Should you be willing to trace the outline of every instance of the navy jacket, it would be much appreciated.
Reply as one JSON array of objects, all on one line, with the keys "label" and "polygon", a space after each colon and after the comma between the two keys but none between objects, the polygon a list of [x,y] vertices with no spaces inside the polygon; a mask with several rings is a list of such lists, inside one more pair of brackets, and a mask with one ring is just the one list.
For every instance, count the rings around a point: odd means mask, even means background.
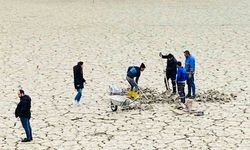
[{"label": "navy jacket", "polygon": [[77,65],[73,67],[74,81],[75,90],[76,89],[83,89],[84,87],[84,82],[87,81],[83,78],[83,74],[81,66]]},{"label": "navy jacket", "polygon": [[134,78],[136,78],[136,83],[138,83],[139,78],[141,74],[140,69],[140,67],[136,66],[130,66],[129,68],[128,66],[127,75],[127,76],[133,79]]},{"label": "navy jacket", "polygon": [[20,117],[31,118],[31,111],[30,113],[31,105],[31,98],[27,95],[23,95],[25,96],[20,97],[20,102],[19,102],[15,111],[15,115],[16,117]]},{"label": "navy jacket", "polygon": [[163,60],[164,59],[167,59],[167,63],[166,70],[168,75],[174,75],[175,76],[177,72],[177,61],[175,57],[173,55],[171,60],[167,58],[169,58],[169,55],[162,55]]}]

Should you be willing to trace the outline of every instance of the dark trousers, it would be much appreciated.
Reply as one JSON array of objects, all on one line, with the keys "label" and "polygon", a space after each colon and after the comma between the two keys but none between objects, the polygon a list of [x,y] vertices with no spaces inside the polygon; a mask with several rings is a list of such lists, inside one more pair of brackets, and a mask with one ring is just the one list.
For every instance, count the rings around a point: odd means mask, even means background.
[{"label": "dark trousers", "polygon": [[191,95],[195,96],[195,86],[194,79],[194,75],[193,73],[190,79],[188,76],[187,80],[188,90],[188,96],[193,96]]},{"label": "dark trousers", "polygon": [[176,74],[166,74],[167,79],[165,78],[164,77],[165,86],[170,78],[171,79],[172,87],[174,93],[176,93]]},{"label": "dark trousers", "polygon": [[29,122],[30,119],[25,117],[20,117],[21,122],[26,134],[27,140],[33,140],[32,136],[32,132],[30,124],[30,120]]},{"label": "dark trousers", "polygon": [[181,102],[185,104],[185,83],[177,83],[179,97],[180,97]]}]

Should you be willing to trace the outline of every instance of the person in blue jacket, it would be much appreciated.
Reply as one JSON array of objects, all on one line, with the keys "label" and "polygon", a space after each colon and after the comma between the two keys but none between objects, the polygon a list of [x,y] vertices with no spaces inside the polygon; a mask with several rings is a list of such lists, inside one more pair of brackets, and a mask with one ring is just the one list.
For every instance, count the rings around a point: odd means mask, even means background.
[{"label": "person in blue jacket", "polygon": [[138,81],[141,74],[141,72],[143,72],[146,67],[144,63],[141,63],[140,67],[136,66],[132,66],[128,67],[127,73],[127,77],[126,78],[129,83],[131,87],[131,91],[134,91],[132,90],[137,91],[138,89]]},{"label": "person in blue jacket", "polygon": [[182,67],[182,64],[179,60],[177,63],[177,78],[176,76],[177,80],[176,78],[178,92],[181,102],[181,103],[186,104],[185,97],[185,90],[186,74],[187,74],[185,69],[186,68]]},{"label": "person in blue jacket", "polygon": [[195,68],[195,59],[190,53],[187,49],[185,52],[184,50],[184,55],[186,59],[185,60],[185,67],[187,74],[187,79],[188,91],[188,95],[187,93],[186,98],[195,98],[196,94],[195,96],[196,93],[195,92],[196,89],[195,88],[194,78]]}]

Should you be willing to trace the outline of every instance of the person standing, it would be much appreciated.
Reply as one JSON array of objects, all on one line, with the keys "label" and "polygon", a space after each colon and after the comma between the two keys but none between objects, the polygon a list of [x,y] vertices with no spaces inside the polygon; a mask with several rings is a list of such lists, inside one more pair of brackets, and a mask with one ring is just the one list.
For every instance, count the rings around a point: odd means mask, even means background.
[{"label": "person standing", "polygon": [[141,74],[141,72],[143,72],[146,67],[144,63],[141,63],[140,67],[136,66],[132,66],[128,67],[127,73],[127,77],[126,78],[129,83],[131,86],[131,91],[138,91],[139,87],[138,86],[138,81]]},{"label": "person standing", "polygon": [[176,79],[177,65],[177,61],[175,57],[170,53],[167,55],[162,55],[161,51],[159,55],[159,56],[164,59],[167,59],[166,73],[166,77],[164,77],[165,87],[166,85],[166,89],[167,91],[169,87],[168,86],[168,80],[171,79],[172,84],[173,94],[176,94]]},{"label": "person standing", "polygon": [[32,130],[30,125],[31,111],[30,112],[31,106],[31,99],[27,94],[26,96],[23,90],[19,90],[18,95],[19,99],[20,97],[20,102],[18,104],[16,108],[15,113],[16,118],[19,117],[21,121],[21,123],[24,129],[26,134],[26,138],[24,138],[23,137],[22,142],[29,142],[33,140],[32,135]]},{"label": "person standing", "polygon": [[187,77],[188,93],[186,96],[186,98],[195,98],[196,94],[195,91],[196,93],[195,89],[196,90],[194,81],[195,65],[195,59],[190,53],[187,49],[185,52],[184,50],[184,55],[186,59],[185,60],[185,67],[188,77]]},{"label": "person standing", "polygon": [[177,77],[176,81],[177,83],[177,87],[179,95],[182,108],[187,109],[189,109],[187,104],[185,100],[185,83],[187,74],[185,69],[186,68],[182,67],[182,64],[179,60],[177,63],[178,70],[177,68]]},{"label": "person standing", "polygon": [[82,90],[84,87],[84,82],[86,85],[86,81],[83,76],[83,62],[81,61],[77,63],[78,64],[73,67],[74,81],[74,86],[77,91],[77,93],[75,97],[74,102],[75,103],[78,105],[80,104],[80,100],[82,96]]}]

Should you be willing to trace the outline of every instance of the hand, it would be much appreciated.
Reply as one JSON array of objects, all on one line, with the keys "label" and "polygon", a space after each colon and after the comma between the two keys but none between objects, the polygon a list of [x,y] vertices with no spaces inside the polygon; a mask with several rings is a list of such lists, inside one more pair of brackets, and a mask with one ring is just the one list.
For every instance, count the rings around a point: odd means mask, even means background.
[{"label": "hand", "polygon": [[188,78],[191,78],[192,77],[192,73],[189,73]]},{"label": "hand", "polygon": [[162,57],[162,53],[160,51],[159,56]]}]

